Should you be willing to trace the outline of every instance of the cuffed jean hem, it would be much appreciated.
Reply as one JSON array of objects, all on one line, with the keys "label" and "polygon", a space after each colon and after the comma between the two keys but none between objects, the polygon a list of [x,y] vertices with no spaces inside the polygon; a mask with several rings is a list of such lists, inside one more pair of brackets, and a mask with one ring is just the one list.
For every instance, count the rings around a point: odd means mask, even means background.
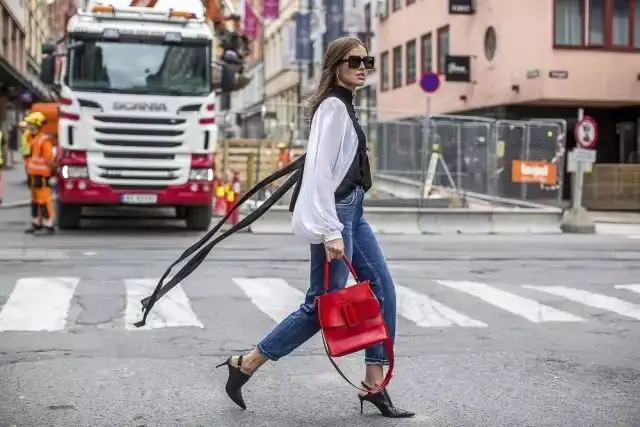
[{"label": "cuffed jean hem", "polygon": [[365,364],[368,365],[389,365],[389,362],[386,360],[379,359],[373,358],[365,358]]},{"label": "cuffed jean hem", "polygon": [[277,361],[280,360],[269,353],[270,352],[265,351],[261,344],[258,344],[256,347],[259,352],[265,357],[271,361]]}]

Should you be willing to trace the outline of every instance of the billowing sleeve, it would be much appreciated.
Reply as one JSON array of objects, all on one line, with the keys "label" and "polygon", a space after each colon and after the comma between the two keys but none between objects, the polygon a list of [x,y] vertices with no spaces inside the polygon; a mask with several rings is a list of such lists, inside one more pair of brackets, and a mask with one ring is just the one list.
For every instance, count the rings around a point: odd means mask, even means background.
[{"label": "billowing sleeve", "polygon": [[351,123],[344,103],[335,98],[327,98],[319,107],[312,121],[309,138],[306,163],[300,197],[295,207],[299,212],[294,211],[293,226],[293,232],[317,243],[326,242],[340,238],[343,227],[338,218],[335,205],[334,186],[334,178],[336,166],[347,134],[348,127]]}]

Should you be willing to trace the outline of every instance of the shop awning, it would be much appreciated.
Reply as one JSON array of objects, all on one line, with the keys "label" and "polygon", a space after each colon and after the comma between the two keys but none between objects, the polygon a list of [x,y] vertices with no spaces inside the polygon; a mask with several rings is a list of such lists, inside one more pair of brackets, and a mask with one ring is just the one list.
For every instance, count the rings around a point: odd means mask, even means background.
[{"label": "shop awning", "polygon": [[38,87],[24,76],[19,73],[5,58],[0,57],[0,82],[5,86],[11,87],[12,86],[27,90],[33,94],[34,101],[45,101],[50,99],[50,96],[43,85],[38,85]]}]

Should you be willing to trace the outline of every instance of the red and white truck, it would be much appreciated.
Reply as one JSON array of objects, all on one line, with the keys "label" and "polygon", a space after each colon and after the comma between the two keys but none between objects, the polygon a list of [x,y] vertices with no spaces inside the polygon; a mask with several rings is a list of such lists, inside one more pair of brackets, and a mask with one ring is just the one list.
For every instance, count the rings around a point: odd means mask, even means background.
[{"label": "red and white truck", "polygon": [[[57,218],[60,229],[78,228],[84,207],[133,205],[175,208],[177,217],[184,219],[189,229],[201,230],[209,228],[212,214],[212,183],[214,176],[214,158],[218,130],[215,122],[216,94],[212,88],[212,40],[214,35],[205,18],[204,6],[200,0],[158,0],[150,7],[132,6],[131,0],[111,0],[105,3],[89,1],[70,18],[67,25],[63,64],[57,80],[51,63],[43,64],[42,81],[56,85],[59,98],[58,148],[59,152]],[[42,46],[46,61],[51,61],[54,48]]]}]

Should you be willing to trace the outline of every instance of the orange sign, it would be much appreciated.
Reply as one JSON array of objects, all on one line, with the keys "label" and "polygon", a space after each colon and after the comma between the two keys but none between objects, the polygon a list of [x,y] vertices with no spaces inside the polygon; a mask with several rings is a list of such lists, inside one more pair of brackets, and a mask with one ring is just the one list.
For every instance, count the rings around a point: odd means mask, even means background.
[{"label": "orange sign", "polygon": [[538,183],[550,185],[556,184],[557,178],[557,168],[556,164],[545,161],[535,161],[513,160],[512,165],[512,181],[519,183]]}]

